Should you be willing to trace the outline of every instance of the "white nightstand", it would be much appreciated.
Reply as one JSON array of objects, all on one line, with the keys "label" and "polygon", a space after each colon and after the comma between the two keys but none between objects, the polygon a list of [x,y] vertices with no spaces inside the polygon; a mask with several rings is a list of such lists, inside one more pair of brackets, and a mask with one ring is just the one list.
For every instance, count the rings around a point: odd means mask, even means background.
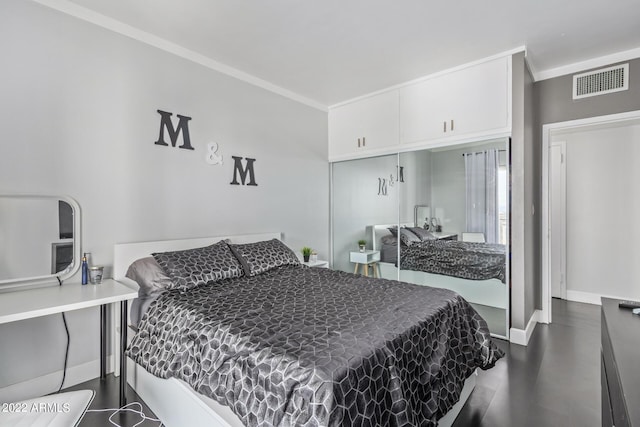
[{"label": "white nightstand", "polygon": [[302,262],[302,264],[310,267],[325,268],[329,268],[329,265],[328,261],[320,260],[318,260],[316,261]]},{"label": "white nightstand", "polygon": [[356,251],[350,252],[350,262],[355,263],[354,274],[357,274],[359,265],[362,265],[363,274],[368,277],[368,269],[370,265],[373,269],[373,277],[379,277],[378,268],[378,263],[380,260],[380,251],[367,250],[362,252]]}]

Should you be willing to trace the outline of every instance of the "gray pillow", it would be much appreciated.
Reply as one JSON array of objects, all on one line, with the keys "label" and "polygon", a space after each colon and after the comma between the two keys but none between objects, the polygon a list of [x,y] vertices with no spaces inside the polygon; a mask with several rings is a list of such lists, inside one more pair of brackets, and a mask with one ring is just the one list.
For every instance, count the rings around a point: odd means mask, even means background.
[{"label": "gray pillow", "polygon": [[400,229],[400,239],[403,244],[407,246],[409,246],[416,242],[420,242],[421,240],[418,236],[408,229],[404,227]]},{"label": "gray pillow", "polygon": [[301,263],[293,251],[278,239],[245,244],[228,244],[238,259],[242,263],[246,276],[253,276],[283,265],[297,265]]},{"label": "gray pillow", "polygon": [[126,277],[138,283],[139,289],[138,293],[139,297],[156,296],[170,288],[172,283],[170,278],[164,272],[153,257],[149,256],[135,261],[130,265],[126,273]]},{"label": "gray pillow", "polygon": [[421,241],[428,240],[434,240],[435,238],[432,233],[428,231],[423,228],[417,227],[408,227],[408,231],[409,230],[415,234]]},{"label": "gray pillow", "polygon": [[220,241],[210,246],[180,251],[157,253],[151,254],[164,271],[171,278],[172,283],[169,289],[177,289],[186,290],[207,283],[229,278],[235,278],[243,275],[243,267],[231,251],[226,242]]}]

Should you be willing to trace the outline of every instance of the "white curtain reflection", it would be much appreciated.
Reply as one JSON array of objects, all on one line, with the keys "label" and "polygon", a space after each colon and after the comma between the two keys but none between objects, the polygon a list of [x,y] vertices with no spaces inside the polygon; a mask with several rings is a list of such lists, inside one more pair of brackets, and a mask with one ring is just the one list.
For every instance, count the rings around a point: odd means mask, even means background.
[{"label": "white curtain reflection", "polygon": [[499,151],[495,149],[488,149],[483,152],[464,153],[466,189],[466,231],[483,233],[487,243],[499,243],[498,192]]}]

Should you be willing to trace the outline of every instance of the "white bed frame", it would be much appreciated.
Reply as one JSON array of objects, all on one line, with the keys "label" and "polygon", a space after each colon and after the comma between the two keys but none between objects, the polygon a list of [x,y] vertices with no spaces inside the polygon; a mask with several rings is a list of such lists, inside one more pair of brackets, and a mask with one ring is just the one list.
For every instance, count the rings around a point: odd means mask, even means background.
[{"label": "white bed frame", "polygon": [[[394,279],[416,284],[449,289],[455,291],[461,295],[469,302],[507,310],[507,286],[498,279],[480,280],[473,280],[412,270],[399,270],[393,263],[379,262],[380,277]],[[373,250],[380,250],[379,241],[385,235],[390,235],[388,228],[396,224],[381,224],[375,225],[367,226],[367,231],[371,238]]]},{"label": "white bed frame", "polygon": [[[175,378],[165,379],[157,378],[135,363],[131,359],[127,359],[127,381],[166,427],[200,426],[207,427],[240,427],[244,425],[230,408],[196,392],[184,382]],[[248,243],[276,238],[281,240],[281,233],[264,233],[262,234],[221,236],[195,239],[116,244],[114,248],[114,279],[137,288],[137,284],[124,276],[129,266],[135,260],[148,256],[153,252],[180,250],[205,246],[227,238],[233,243]],[[461,410],[476,384],[477,371],[466,380],[460,399],[448,413],[438,421],[440,427],[450,427]],[[129,337],[136,332],[129,329]]]}]

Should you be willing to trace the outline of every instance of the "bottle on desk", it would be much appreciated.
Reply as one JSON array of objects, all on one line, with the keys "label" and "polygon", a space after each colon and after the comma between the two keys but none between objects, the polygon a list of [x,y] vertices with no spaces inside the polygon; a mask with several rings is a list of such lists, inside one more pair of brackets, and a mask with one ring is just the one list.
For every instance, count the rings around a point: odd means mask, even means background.
[{"label": "bottle on desk", "polygon": [[81,264],[82,275],[81,284],[85,286],[88,282],[88,266],[87,255],[88,254],[84,253],[82,259],[82,266]]}]

